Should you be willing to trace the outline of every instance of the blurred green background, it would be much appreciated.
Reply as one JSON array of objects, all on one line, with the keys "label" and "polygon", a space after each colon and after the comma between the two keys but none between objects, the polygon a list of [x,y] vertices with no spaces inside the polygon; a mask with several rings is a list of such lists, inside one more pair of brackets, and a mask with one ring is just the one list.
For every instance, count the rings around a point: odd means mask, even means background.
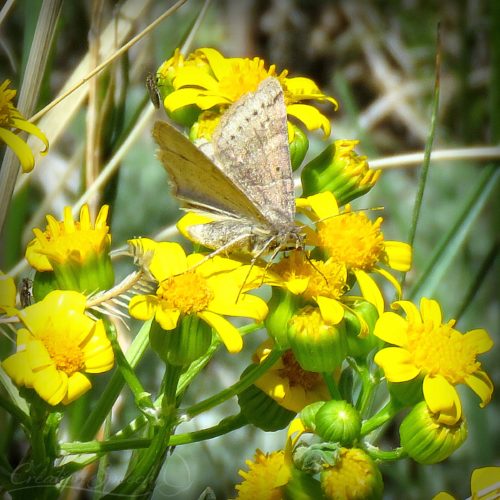
[{"label": "blurred green background", "polygon": [[[441,57],[440,104],[433,150],[498,145],[500,137],[500,3],[495,0],[393,1],[213,0],[190,42],[190,50],[208,46],[218,48],[225,56],[260,57],[295,76],[307,76],[341,103],[338,112],[323,108],[332,121],[331,139],[360,139],[357,151],[372,160],[403,153],[423,151],[430,127],[434,84],[437,24],[441,25]],[[414,266],[407,278],[406,289],[440,300],[446,320],[459,316],[458,329],[486,328],[497,345],[480,359],[497,387],[500,381],[499,346],[499,267],[498,263],[499,201],[497,184],[487,193],[482,186],[499,161],[477,159],[432,161],[414,248]],[[83,170],[89,108],[84,100],[23,187],[16,192],[2,241],[0,266],[5,272],[21,261],[32,227],[44,227],[43,215],[48,212],[60,217],[64,205],[73,204],[85,190]],[[107,110],[100,132],[102,166],[113,156],[148,103],[145,79],[187,39],[203,2],[190,0],[99,76],[97,87]],[[176,203],[170,196],[166,174],[155,157],[150,131],[154,116],[126,151],[118,171],[101,194],[101,202],[111,203],[113,246],[118,247],[131,237],[152,235],[176,221],[179,214]],[[446,489],[463,498],[470,495],[469,478],[474,467],[500,465],[499,404],[497,395],[485,411],[479,408],[477,398],[468,390],[462,392],[470,435],[464,446],[444,463],[422,467],[408,461],[383,466],[386,498],[424,499]],[[257,447],[269,452],[284,446],[285,432],[266,434],[255,429],[246,430],[201,444],[177,448],[164,468],[155,498],[195,498],[209,485],[220,499],[234,494],[233,485],[239,481],[237,473]],[[37,111],[54,98],[105,26],[116,24],[127,2],[65,2],[62,9],[46,72],[39,75],[42,85]],[[385,238],[407,241],[421,164],[387,170],[371,193],[357,201],[355,208],[384,206]],[[15,2],[0,26],[0,81],[11,78],[14,88],[20,88],[41,1],[22,0]],[[245,350],[235,357],[221,351],[188,393],[186,405],[234,382],[248,363],[254,347],[266,337],[261,333],[245,339]],[[172,2],[144,0],[125,40],[130,39],[166,10]],[[183,427],[200,428],[212,425],[237,407],[234,402]],[[424,286],[416,287],[442,240],[456,223],[445,253],[439,255]],[[141,378],[154,389],[158,375],[152,355],[139,366]],[[310,134],[310,158],[328,144],[317,131]],[[382,447],[398,446],[397,428],[387,430]],[[131,418],[127,402],[116,413],[117,425]],[[112,460],[112,474],[120,474],[121,457],[117,453]],[[2,357],[11,348],[3,337],[0,341]],[[64,118],[65,100],[56,109]],[[22,268],[20,277],[30,274]]]}]

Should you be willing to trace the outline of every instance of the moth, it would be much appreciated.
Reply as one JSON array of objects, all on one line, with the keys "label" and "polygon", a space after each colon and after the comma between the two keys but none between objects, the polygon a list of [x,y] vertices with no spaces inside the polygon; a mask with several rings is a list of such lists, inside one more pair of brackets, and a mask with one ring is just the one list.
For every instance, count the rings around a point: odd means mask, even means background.
[{"label": "moth", "polygon": [[278,251],[301,247],[303,238],[295,221],[295,202],[293,177],[290,158],[286,107],[282,88],[277,78],[269,77],[261,82],[256,91],[245,94],[223,114],[212,136],[212,140],[197,147],[182,134],[163,120],[154,123],[153,136],[159,147],[158,156],[169,174],[173,193],[180,202],[183,208],[210,218],[211,222],[189,226],[187,230],[193,240],[214,250],[213,254],[224,252],[244,251],[257,258],[266,253],[274,251],[273,257]]}]

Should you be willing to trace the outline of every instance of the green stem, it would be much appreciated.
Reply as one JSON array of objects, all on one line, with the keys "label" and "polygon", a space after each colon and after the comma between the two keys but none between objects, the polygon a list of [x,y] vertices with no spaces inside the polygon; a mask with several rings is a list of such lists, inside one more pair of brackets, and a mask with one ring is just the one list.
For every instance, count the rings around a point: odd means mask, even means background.
[{"label": "green stem", "polygon": [[104,321],[108,338],[110,340],[119,370],[125,382],[133,394],[137,406],[141,412],[145,413],[146,417],[150,413],[154,413],[155,409],[149,393],[145,391],[133,368],[127,360],[117,340],[116,329],[109,321]]},{"label": "green stem", "polygon": [[45,446],[44,433],[48,414],[41,402],[33,402],[31,406],[30,413],[32,425],[31,432],[31,450],[32,448],[31,456],[32,462],[36,468],[45,466],[47,461],[47,455]]},{"label": "green stem", "polygon": [[342,396],[334,379],[331,373],[325,372],[322,373],[325,382],[327,386],[332,399],[337,400],[342,400]]},{"label": "green stem", "polygon": [[172,365],[167,363],[165,375],[162,384],[164,388],[161,419],[158,425],[152,428],[154,435],[151,440],[150,446],[139,453],[133,460],[133,467],[129,467],[129,471],[121,483],[103,498],[114,498],[121,495],[146,496],[151,495],[163,464],[169,447],[169,440],[175,425],[177,413],[176,404],[176,391],[182,367]]},{"label": "green stem", "polygon": [[[113,375],[105,390],[103,392],[92,413],[91,413],[78,438],[81,441],[88,441],[93,438],[109,413],[124,385],[124,380],[121,372],[117,371]],[[144,324],[135,338],[126,354],[126,358],[131,368],[135,368],[149,345],[149,331],[152,321],[144,322]]]},{"label": "green stem", "polygon": [[[412,216],[412,220],[409,237],[409,244],[413,247],[415,239],[419,217],[420,215],[427,178],[430,165],[431,153],[435,135],[437,118],[439,107],[440,83],[441,52],[440,28],[438,24],[437,35],[437,41],[435,65],[435,79],[432,110],[429,134],[425,145],[424,158],[420,177]],[[403,286],[406,278],[406,273],[402,273],[401,286]]]},{"label": "green stem", "polygon": [[360,377],[362,386],[361,391],[356,404],[356,407],[361,415],[363,416],[367,414],[371,405],[373,401],[374,393],[378,385],[374,379],[375,378],[366,365],[356,364],[356,369]]},{"label": "green stem", "polygon": [[390,401],[379,411],[379,412],[369,419],[363,422],[361,429],[361,436],[365,436],[374,430],[393,418],[398,412],[400,408],[399,408]]},{"label": "green stem", "polygon": [[[138,438],[136,439],[111,439],[105,442],[91,441],[83,443],[77,442],[61,444],[60,450],[69,455],[76,454],[97,454],[137,449],[142,449],[147,448],[151,445],[152,439],[144,438]],[[176,446],[198,442],[214,438],[231,432],[248,424],[246,418],[240,413],[226,418],[214,426],[204,429],[187,433],[172,435],[168,442],[168,446]]]},{"label": "green stem", "polygon": [[394,461],[402,459],[407,457],[407,454],[402,447],[397,448],[393,450],[389,451],[380,450],[379,448],[372,445],[366,445],[365,450],[372,459],[376,460],[380,460],[385,462],[388,461]]},{"label": "green stem", "polygon": [[263,362],[251,369],[237,382],[231,386],[215,395],[204,400],[187,409],[185,412],[191,418],[208,410],[222,403],[241,392],[248,387],[261,376],[278,361],[282,353],[278,350],[272,350],[268,357]]}]

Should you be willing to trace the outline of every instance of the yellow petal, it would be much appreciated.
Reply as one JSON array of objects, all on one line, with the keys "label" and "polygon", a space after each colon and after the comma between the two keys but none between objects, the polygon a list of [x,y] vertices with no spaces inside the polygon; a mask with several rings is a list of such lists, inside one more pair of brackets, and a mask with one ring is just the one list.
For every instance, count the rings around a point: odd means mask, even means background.
[{"label": "yellow petal", "polygon": [[[500,467],[483,467],[473,470],[471,478],[471,493],[473,494],[473,498],[479,500],[493,500],[498,497],[493,495],[500,493]],[[492,496],[486,495],[487,490]]]},{"label": "yellow petal", "polygon": [[449,383],[443,376],[437,375],[432,377],[428,375],[424,378],[423,387],[423,391],[425,400],[431,412],[437,414],[438,421],[447,425],[454,425],[461,417],[462,412],[460,399],[454,386]]},{"label": "yellow petal", "polygon": [[295,295],[299,295],[303,293],[307,288],[309,283],[310,277],[294,277],[289,279],[286,283],[286,287],[291,293]]},{"label": "yellow petal", "polygon": [[154,277],[160,282],[172,276],[183,273],[187,270],[187,264],[186,255],[181,245],[177,243],[167,242],[161,242],[156,244],[153,257],[150,264],[150,270]]},{"label": "yellow petal", "polygon": [[334,98],[323,94],[314,81],[311,79],[303,77],[295,77],[293,78],[287,78],[285,82],[286,90],[293,95],[294,99],[315,99],[324,101],[325,100],[333,104],[337,110],[338,104]]},{"label": "yellow petal", "polygon": [[16,294],[17,292],[15,283],[13,278],[0,272],[0,310],[2,310],[4,306],[14,307],[16,303]]},{"label": "yellow petal", "polygon": [[160,304],[156,311],[155,319],[163,329],[168,331],[173,329],[177,326],[179,319],[180,315],[180,311],[177,309],[164,308]]},{"label": "yellow petal", "polygon": [[62,401],[66,394],[68,385],[68,378],[65,373],[57,370],[54,366],[50,366],[36,373],[34,380],[33,387],[42,399],[51,405],[56,405]]},{"label": "yellow petal", "polygon": [[422,324],[422,321],[420,313],[416,306],[412,302],[403,300],[403,301],[394,301],[391,307],[395,309],[399,307],[399,308],[403,309],[406,314],[408,321],[412,323],[418,324]]},{"label": "yellow petal", "polygon": [[214,328],[229,352],[234,354],[242,350],[243,342],[240,333],[231,323],[221,316],[208,311],[198,312],[198,316]]},{"label": "yellow petal", "polygon": [[374,272],[382,276],[386,279],[393,285],[396,290],[399,299],[401,296],[402,292],[401,287],[397,279],[389,272],[383,269],[379,268],[374,268],[373,271]]},{"label": "yellow petal", "polygon": [[441,492],[434,496],[432,500],[457,500],[453,496],[446,492]]},{"label": "yellow petal", "polygon": [[482,329],[477,329],[466,332],[463,336],[463,340],[469,347],[469,349],[474,349],[478,353],[484,353],[490,350],[493,346],[493,342],[486,330]]},{"label": "yellow petal", "polygon": [[20,162],[22,169],[24,173],[30,172],[34,166],[34,157],[32,152],[28,145],[18,136],[12,132],[0,126],[0,139],[4,141],[14,152],[18,158]]},{"label": "yellow petal", "polygon": [[422,320],[426,322],[432,321],[432,324],[437,328],[442,322],[442,315],[440,306],[438,302],[434,300],[422,297],[420,303],[420,308]]},{"label": "yellow petal", "polygon": [[397,347],[390,347],[388,348],[384,348],[375,355],[374,360],[383,370],[388,381],[393,382],[405,382],[413,379],[419,375],[420,371],[413,363],[412,359],[408,351]]},{"label": "yellow petal", "polygon": [[313,106],[305,104],[291,104],[287,106],[287,114],[293,116],[302,122],[308,130],[322,129],[326,138],[330,135],[331,128],[330,121]]},{"label": "yellow petal", "polygon": [[102,320],[99,320],[96,324],[91,337],[82,347],[85,363],[85,371],[91,373],[99,373],[112,369],[114,362],[114,356],[111,344],[107,338]]},{"label": "yellow petal", "polygon": [[465,383],[480,397],[481,401],[480,405],[482,409],[490,402],[494,387],[492,382],[485,371],[479,370],[474,373],[465,377]]},{"label": "yellow petal", "polygon": [[68,378],[67,391],[66,395],[61,402],[66,405],[77,399],[85,393],[91,388],[91,384],[87,377],[80,372],[76,372]]},{"label": "yellow petal", "polygon": [[196,104],[199,108],[203,110],[207,110],[216,106],[222,106],[231,104],[231,100],[228,98],[217,94],[213,95],[200,95],[197,99]]},{"label": "yellow petal", "polygon": [[1,364],[2,367],[9,377],[13,380],[16,385],[31,388],[33,387],[33,383],[34,375],[29,365],[27,355],[25,351],[20,351],[6,358]]},{"label": "yellow petal", "polygon": [[42,233],[38,228],[34,228],[33,231],[37,237],[29,242],[26,249],[25,257],[29,264],[38,271],[44,272],[47,271],[53,271],[53,268],[46,256],[40,253],[41,248],[41,244],[38,238],[45,238]]},{"label": "yellow petal", "polygon": [[129,305],[129,312],[131,316],[137,319],[144,321],[148,320],[154,317],[156,310],[158,306],[158,300],[156,296],[150,295],[136,295],[130,300]]},{"label": "yellow petal", "polygon": [[384,241],[384,245],[385,251],[387,258],[387,262],[390,267],[398,271],[406,272],[410,270],[412,262],[412,249],[409,244],[397,241]]},{"label": "yellow petal", "polygon": [[376,323],[374,331],[374,335],[388,343],[398,346],[406,346],[408,341],[407,336],[407,328],[408,324],[406,320],[397,314],[392,312],[384,312],[379,318]]},{"label": "yellow petal", "polygon": [[166,110],[173,112],[183,107],[196,104],[197,98],[198,100],[200,89],[184,88],[175,91],[170,94],[166,96],[163,103]]},{"label": "yellow petal", "polygon": [[108,227],[107,223],[107,219],[109,211],[109,206],[107,205],[103,205],[100,209],[95,222],[95,229],[103,229]]},{"label": "yellow petal", "polygon": [[357,279],[361,292],[362,296],[369,302],[375,306],[379,314],[382,315],[384,311],[384,300],[381,292],[378,286],[374,280],[365,272],[361,270],[355,270],[354,273]]},{"label": "yellow petal", "polygon": [[316,301],[320,310],[322,317],[326,324],[332,325],[336,325],[341,322],[344,316],[344,309],[341,304],[337,300],[325,297],[317,297]]},{"label": "yellow petal", "polygon": [[309,205],[314,212],[320,220],[326,219],[339,215],[339,210],[338,205],[333,193],[328,191],[321,193],[307,197],[306,200]]},{"label": "yellow petal", "polygon": [[228,75],[229,71],[231,71],[231,67],[229,61],[220,53],[216,50],[211,48],[201,48],[196,51],[196,53],[200,53],[205,56],[212,72],[217,80],[221,80]]},{"label": "yellow petal", "polygon": [[39,154],[45,155],[48,149],[49,145],[48,140],[44,133],[34,124],[23,119],[15,118],[12,120],[12,124],[17,128],[25,131],[30,134],[35,136],[43,142],[45,147]]},{"label": "yellow petal", "polygon": [[[218,83],[204,68],[193,66],[185,66],[178,69],[175,76],[174,85],[176,89],[181,89],[184,87],[195,87],[198,93],[200,93],[200,89],[216,91]],[[178,92],[179,90],[174,91]]]},{"label": "yellow petal", "polygon": [[27,343],[26,348],[27,357],[28,365],[32,371],[37,371],[43,369],[47,367],[55,364],[53,360],[47,350],[44,344],[39,340],[34,340]]},{"label": "yellow petal", "polygon": [[214,313],[222,315],[226,315],[238,317],[246,317],[251,318],[259,322],[263,321],[267,315],[268,311],[267,304],[259,297],[247,294],[240,294],[240,296],[237,303],[230,303],[226,301],[222,297],[218,300],[214,300],[210,303],[209,310]]}]

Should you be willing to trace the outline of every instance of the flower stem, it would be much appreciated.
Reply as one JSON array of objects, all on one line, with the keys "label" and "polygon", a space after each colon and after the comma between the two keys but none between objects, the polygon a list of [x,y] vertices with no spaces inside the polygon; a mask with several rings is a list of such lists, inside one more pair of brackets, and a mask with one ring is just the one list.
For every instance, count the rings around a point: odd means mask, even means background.
[{"label": "flower stem", "polygon": [[341,395],[337,385],[331,373],[324,372],[323,374],[322,372],[323,378],[324,380],[332,397],[332,399],[337,400],[342,400],[342,396]]},{"label": "flower stem", "polygon": [[278,361],[281,355],[281,351],[277,350],[272,350],[268,357],[263,362],[251,369],[237,382],[231,386],[215,395],[204,400],[187,409],[185,413],[190,417],[193,417],[210,409],[220,404],[241,392],[248,387]]},{"label": "flower stem", "polygon": [[140,411],[146,414],[147,416],[154,413],[155,409],[149,393],[146,392],[129,362],[123,352],[117,340],[116,331],[115,326],[108,321],[104,321],[107,336],[111,343],[115,357],[117,363],[121,374],[127,385],[133,394],[136,404]]},{"label": "flower stem", "polygon": [[398,412],[400,408],[393,404],[390,400],[379,412],[369,419],[363,422],[361,429],[361,436],[365,436],[388,421],[392,419]]}]

